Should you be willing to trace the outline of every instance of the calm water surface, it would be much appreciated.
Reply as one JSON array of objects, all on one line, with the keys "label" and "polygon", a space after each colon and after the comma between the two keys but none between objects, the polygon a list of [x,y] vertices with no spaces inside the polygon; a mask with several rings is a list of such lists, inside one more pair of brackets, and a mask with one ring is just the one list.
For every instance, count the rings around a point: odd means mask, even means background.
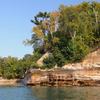
[{"label": "calm water surface", "polygon": [[0,87],[0,100],[100,100],[100,87],[62,87],[64,88],[60,87],[62,88],[52,87],[23,87],[25,86],[17,87],[11,87],[5,86],[7,87]]}]

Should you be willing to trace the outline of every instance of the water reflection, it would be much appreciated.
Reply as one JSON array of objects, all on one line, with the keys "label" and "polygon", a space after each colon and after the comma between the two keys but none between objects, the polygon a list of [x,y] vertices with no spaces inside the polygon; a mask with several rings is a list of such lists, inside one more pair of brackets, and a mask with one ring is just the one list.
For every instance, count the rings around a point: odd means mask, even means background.
[{"label": "water reflection", "polygon": [[100,87],[59,87],[61,88],[53,87],[38,87],[40,86],[36,87],[10,87],[6,86],[8,87],[0,87],[0,100],[100,100]]},{"label": "water reflection", "polygon": [[32,92],[34,97],[36,97],[36,100],[100,100],[100,94],[99,96],[100,92],[100,87],[59,87],[61,88],[53,87],[32,87]]},{"label": "water reflection", "polygon": [[10,86],[12,87],[6,86],[0,86],[0,100],[35,100],[35,96],[34,98],[31,90],[30,92],[30,88],[24,87],[18,87],[20,86],[16,87]]}]

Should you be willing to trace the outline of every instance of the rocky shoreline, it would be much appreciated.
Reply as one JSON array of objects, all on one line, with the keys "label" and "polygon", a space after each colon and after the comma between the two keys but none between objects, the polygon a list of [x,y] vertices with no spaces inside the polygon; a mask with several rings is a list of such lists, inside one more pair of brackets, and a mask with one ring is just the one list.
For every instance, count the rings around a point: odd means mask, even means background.
[{"label": "rocky shoreline", "polygon": [[68,70],[63,69],[47,70],[42,70],[36,69],[32,71],[27,73],[24,79],[24,84],[28,85],[37,86],[35,85],[46,86],[100,86],[100,69],[96,68],[98,69],[94,68],[96,69],[90,69],[74,70],[70,70],[66,69]]},{"label": "rocky shoreline", "polygon": [[[86,56],[86,57],[82,62],[76,63],[70,63],[61,67],[62,68],[54,67],[56,68],[41,70],[43,69],[31,69],[28,71],[27,72],[24,79],[24,84],[28,85],[32,85],[32,86],[36,85],[40,85],[41,87],[41,85],[52,86],[100,86],[100,48],[98,48],[92,52]],[[48,55],[47,53],[46,55],[45,55],[41,58],[38,60],[38,64],[40,64],[41,66],[44,57]]]},{"label": "rocky shoreline", "polygon": [[0,79],[0,86],[20,86],[18,85],[23,84],[27,86],[29,85],[30,86],[100,86],[100,70],[99,68],[83,69],[73,70],[58,68],[59,69],[44,70],[38,69],[34,69],[30,71],[27,72],[24,79]]},{"label": "rocky shoreline", "polygon": [[60,68],[56,67],[57,68],[47,69],[43,69],[45,70],[39,69],[31,69],[26,72],[25,75],[24,79],[14,79],[8,80],[10,79],[4,79],[0,78],[0,85],[8,85],[12,86],[17,85],[21,83],[25,84],[26,85],[30,85],[34,86],[38,85],[43,86],[100,86],[100,49],[97,49],[97,50],[88,55],[82,62],[78,63],[69,64],[65,65]]}]

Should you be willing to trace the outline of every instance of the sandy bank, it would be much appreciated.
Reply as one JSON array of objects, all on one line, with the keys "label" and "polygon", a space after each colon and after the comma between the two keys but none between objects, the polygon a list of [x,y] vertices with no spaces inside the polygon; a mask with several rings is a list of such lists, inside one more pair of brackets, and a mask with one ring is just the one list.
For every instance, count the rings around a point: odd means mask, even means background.
[{"label": "sandy bank", "polygon": [[21,84],[21,80],[19,79],[0,79],[0,86],[6,86],[7,85],[12,86],[16,86],[20,84]]}]

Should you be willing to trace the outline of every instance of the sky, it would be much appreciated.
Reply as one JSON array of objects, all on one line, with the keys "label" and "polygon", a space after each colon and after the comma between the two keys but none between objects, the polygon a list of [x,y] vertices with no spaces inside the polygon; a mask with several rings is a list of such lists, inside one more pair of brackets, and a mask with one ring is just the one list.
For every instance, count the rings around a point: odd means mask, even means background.
[{"label": "sky", "polygon": [[[92,1],[90,0],[0,0],[0,55],[1,57],[5,57],[10,56],[17,57],[21,58],[22,57],[26,54],[32,54],[33,49],[32,48],[31,46],[25,46],[23,43],[24,40],[29,39],[31,38],[32,30],[32,28],[33,24],[29,21],[40,11],[48,11],[48,12],[57,10],[61,4],[68,5],[73,5],[78,4],[84,1]],[[94,0],[99,2],[100,2],[100,0]]]}]

